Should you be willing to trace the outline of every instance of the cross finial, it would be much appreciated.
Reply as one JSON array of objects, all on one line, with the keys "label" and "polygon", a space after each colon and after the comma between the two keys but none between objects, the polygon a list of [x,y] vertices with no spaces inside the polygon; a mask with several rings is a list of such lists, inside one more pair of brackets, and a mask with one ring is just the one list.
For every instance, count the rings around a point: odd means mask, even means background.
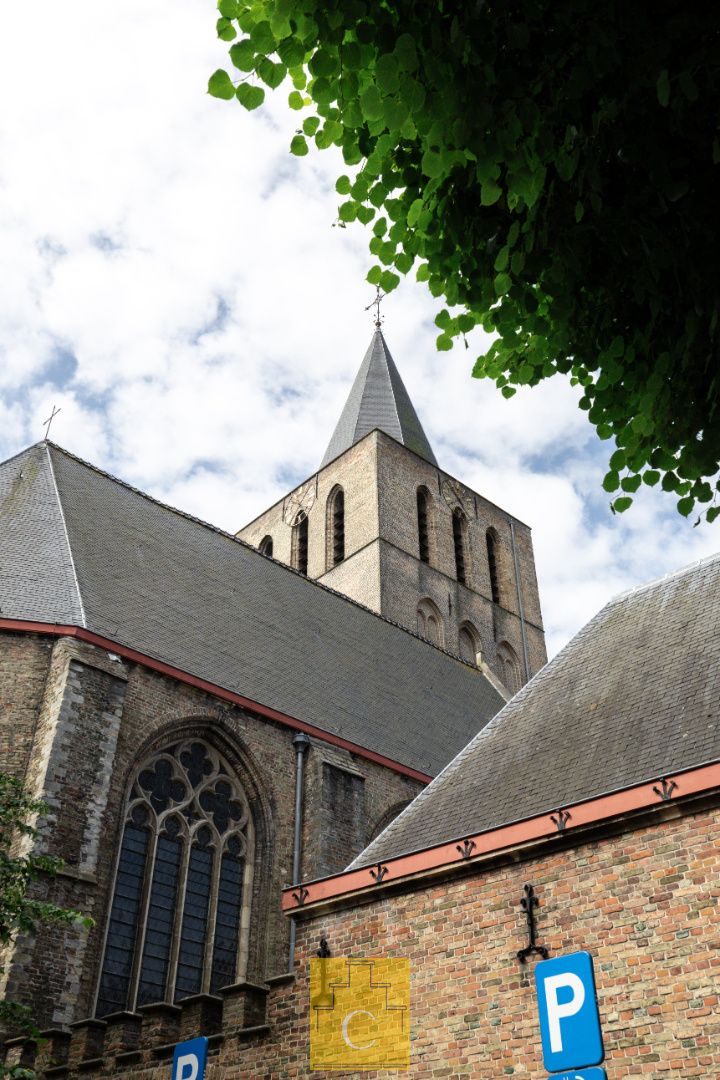
[{"label": "cross finial", "polygon": [[61,410],[53,405],[51,414],[47,420],[42,422],[46,426],[45,436],[45,440],[48,440],[50,427],[54,418]]},{"label": "cross finial", "polygon": [[380,311],[380,305],[385,296],[386,295],[381,292],[379,284],[376,288],[376,298],[364,309],[367,311],[374,307],[376,308],[374,321],[376,329],[380,329],[382,324],[382,318]]}]

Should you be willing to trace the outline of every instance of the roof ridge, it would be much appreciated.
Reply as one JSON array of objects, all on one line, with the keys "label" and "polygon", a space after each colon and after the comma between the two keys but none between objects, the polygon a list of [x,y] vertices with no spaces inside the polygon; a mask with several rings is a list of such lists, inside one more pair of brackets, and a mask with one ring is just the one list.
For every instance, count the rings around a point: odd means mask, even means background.
[{"label": "roof ridge", "polygon": [[478,674],[487,680],[483,672],[474,665],[464,660],[460,655],[436,645],[417,633],[343,593],[315,579],[309,577],[290,565],[261,552],[246,540],[198,517],[162,501],[154,496],[75,454],[60,445],[49,440],[42,440],[13,457],[17,457],[36,446],[46,445],[101,476],[140,496],[149,502],[211,531],[236,543],[247,550],[271,562],[285,571],[359,609],[367,612],[379,620],[400,630],[431,648],[467,667],[477,670]]},{"label": "roof ridge", "polygon": [[41,444],[46,454],[53,486],[62,523],[63,531],[68,551],[73,578],[77,593],[82,627],[87,629],[87,622],[83,598],[74,555],[67,524],[65,512],[56,477],[55,470],[49,448],[48,441],[44,440]]},{"label": "roof ridge", "polygon": [[617,594],[609,600],[605,606],[610,606],[620,602],[635,594],[654,588],[663,583],[678,579],[695,570],[720,560],[720,551],[699,558],[677,569],[661,575],[647,582],[633,586]]}]

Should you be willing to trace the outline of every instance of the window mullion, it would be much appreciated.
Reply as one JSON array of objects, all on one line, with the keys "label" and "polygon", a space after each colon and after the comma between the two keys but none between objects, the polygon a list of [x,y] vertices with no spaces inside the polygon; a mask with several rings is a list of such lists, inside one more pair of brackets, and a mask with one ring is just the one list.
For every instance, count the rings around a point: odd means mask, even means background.
[{"label": "window mullion", "polygon": [[237,958],[236,977],[237,981],[244,980],[247,976],[247,971],[249,948],[249,938],[252,909],[254,870],[254,832],[250,824],[246,834],[246,849],[244,862],[242,903],[240,916],[239,939]]},{"label": "window mullion", "polygon": [[204,954],[202,982],[202,993],[209,993],[211,984],[216,922],[219,881],[222,862],[222,846],[219,841],[213,852],[212,875],[209,897],[207,927]]},{"label": "window mullion", "polygon": [[183,840],[183,851],[178,882],[177,900],[174,919],[172,940],[168,966],[165,995],[165,1001],[174,1002],[177,967],[186,896],[187,877],[191,846],[190,838],[186,836]]},{"label": "window mullion", "polygon": [[156,859],[158,835],[160,830],[156,820],[155,827],[151,831],[151,842],[146,863],[145,876],[141,903],[139,909],[138,932],[130,980],[130,987],[127,1006],[129,1011],[134,1012],[137,1006],[137,997],[142,957],[144,950],[147,927],[149,901]]}]

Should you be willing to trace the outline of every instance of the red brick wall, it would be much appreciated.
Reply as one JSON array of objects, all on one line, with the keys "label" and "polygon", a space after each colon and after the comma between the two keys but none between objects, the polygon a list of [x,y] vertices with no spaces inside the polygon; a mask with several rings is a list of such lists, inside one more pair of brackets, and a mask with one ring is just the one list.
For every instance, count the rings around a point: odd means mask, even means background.
[{"label": "red brick wall", "polygon": [[[412,1062],[409,1075],[418,1080],[463,1077],[486,1080],[515,1076],[530,1080],[545,1080],[536,1010],[532,962],[522,967],[515,954],[526,943],[525,922],[519,903],[525,882],[533,883],[539,897],[538,940],[550,948],[552,957],[585,948],[593,953],[609,1080],[717,1079],[720,1074],[720,953],[718,949],[718,903],[720,899],[720,813],[717,808],[656,822],[620,836],[596,840],[571,849],[551,851],[510,865],[475,869],[461,877],[309,919],[299,926],[296,984],[273,986],[267,998],[267,1027],[239,1033],[228,1028],[212,1045],[206,1080],[288,1080],[308,1076],[308,958],[315,954],[320,936],[327,937],[333,956],[408,956],[412,967]],[[105,1074],[157,1080],[168,1077],[168,1063],[147,1047],[131,1065],[121,1069],[113,1057],[106,1059]],[[395,1072],[379,1071],[362,1075],[390,1078]],[[99,1069],[84,1069],[84,1076],[99,1077]],[[332,1072],[332,1077],[357,1076],[355,1072]]]}]

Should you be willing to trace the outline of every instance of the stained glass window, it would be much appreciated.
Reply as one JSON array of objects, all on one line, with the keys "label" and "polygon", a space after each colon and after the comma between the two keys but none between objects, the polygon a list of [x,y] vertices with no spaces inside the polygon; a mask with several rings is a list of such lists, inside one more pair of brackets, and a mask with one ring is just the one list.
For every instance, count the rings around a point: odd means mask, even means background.
[{"label": "stained glass window", "polygon": [[131,784],[115,882],[96,1009],[97,1016],[158,1001],[176,1001],[195,993],[215,991],[245,975],[239,971],[243,901],[253,856],[253,830],[248,805],[238,781],[220,755],[204,742],[193,740],[168,747],[140,766]]}]

